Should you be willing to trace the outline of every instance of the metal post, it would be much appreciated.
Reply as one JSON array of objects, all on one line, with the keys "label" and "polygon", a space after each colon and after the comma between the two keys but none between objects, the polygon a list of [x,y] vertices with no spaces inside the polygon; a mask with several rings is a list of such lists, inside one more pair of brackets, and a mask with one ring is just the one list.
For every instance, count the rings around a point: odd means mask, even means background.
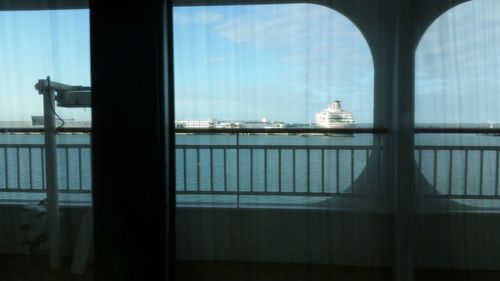
[{"label": "metal post", "polygon": [[237,193],[236,197],[237,201],[237,208],[241,207],[240,206],[240,181],[239,176],[240,178],[239,170],[240,172],[239,166],[240,158],[239,149],[240,151],[239,144],[239,133],[236,133],[236,157],[237,155],[236,163],[237,185],[236,183]]},{"label": "metal post", "polygon": [[43,98],[44,107],[45,151],[46,176],[47,184],[48,223],[49,253],[50,269],[58,269],[60,265],[60,253],[59,249],[60,235],[59,208],[58,201],[57,161],[56,148],[56,129],[54,107],[55,109],[55,91],[50,88],[44,93]]}]

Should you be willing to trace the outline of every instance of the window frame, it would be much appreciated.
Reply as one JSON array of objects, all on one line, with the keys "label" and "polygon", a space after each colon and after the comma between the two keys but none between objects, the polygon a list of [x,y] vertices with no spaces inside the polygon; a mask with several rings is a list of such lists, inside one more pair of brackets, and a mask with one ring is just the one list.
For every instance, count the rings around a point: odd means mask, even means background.
[{"label": "window frame", "polygon": [[[89,6],[91,17],[91,72],[93,92],[92,115],[93,192],[96,259],[96,280],[134,280],[175,278],[175,176],[174,137],[172,19],[172,6],[295,3],[299,1],[231,0],[163,0],[138,3],[123,2],[119,6],[103,1],[91,1]],[[387,128],[387,160],[386,175],[393,175],[386,184],[390,186],[405,186],[406,188],[395,188],[395,270],[399,280],[412,280],[412,240],[414,185],[412,146],[414,133],[423,131],[414,127],[414,55],[419,39],[434,20],[449,9],[469,0],[379,0],[376,10],[366,7],[372,0],[326,0],[322,1],[300,1],[327,6],[343,14],[358,26],[370,46],[374,63],[374,128]],[[87,0],[78,0],[49,2],[32,1],[3,1],[0,10],[11,10],[73,8],[87,8]],[[123,138],[117,145],[116,136],[138,131],[142,137]],[[132,158],[124,153],[125,147],[138,147]],[[136,191],[138,183],[146,188],[139,195]],[[124,124],[122,117],[131,113],[134,118],[126,117],[129,123]],[[118,99],[112,94],[118,90],[122,99]],[[125,66],[124,61],[134,65],[136,69]],[[144,176],[148,176],[148,183],[140,183]]]}]

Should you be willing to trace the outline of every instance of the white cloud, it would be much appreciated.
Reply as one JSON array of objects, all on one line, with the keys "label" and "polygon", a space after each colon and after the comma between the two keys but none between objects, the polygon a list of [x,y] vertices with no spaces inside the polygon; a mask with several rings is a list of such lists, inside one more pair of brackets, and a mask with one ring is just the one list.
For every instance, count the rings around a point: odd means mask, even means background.
[{"label": "white cloud", "polygon": [[303,4],[295,4],[291,5],[268,5],[254,6],[249,12],[227,20],[222,22],[214,28],[221,36],[238,43],[245,43],[260,47],[278,47],[287,46],[298,41],[307,41],[309,38],[331,36],[336,30],[340,30],[346,27],[346,22],[349,23],[342,15],[328,8],[319,5]]},{"label": "white cloud", "polygon": [[[256,6],[248,12],[235,18],[225,20],[214,26],[214,30],[221,36],[233,42],[261,49],[266,49],[277,52],[280,63],[292,65],[306,66],[308,71],[321,68],[330,68],[341,65],[345,68],[356,68],[362,72],[366,71],[371,72],[373,67],[370,50],[362,34],[351,21],[339,13],[326,7],[308,4],[296,4],[292,5],[268,5]],[[346,73],[344,69],[340,74]]]}]

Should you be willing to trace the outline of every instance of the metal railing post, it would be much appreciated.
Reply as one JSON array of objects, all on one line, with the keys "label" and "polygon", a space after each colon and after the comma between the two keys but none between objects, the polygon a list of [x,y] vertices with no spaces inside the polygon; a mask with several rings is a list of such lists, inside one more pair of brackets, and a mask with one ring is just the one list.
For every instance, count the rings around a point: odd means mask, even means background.
[{"label": "metal railing post", "polygon": [[45,140],[45,159],[47,186],[48,222],[49,244],[49,251],[50,269],[58,269],[60,266],[60,249],[59,251],[60,233],[59,211],[58,192],[57,165],[57,152],[55,114],[54,110],[55,106],[55,92],[49,88],[48,91],[45,92],[43,96],[44,112],[44,122],[45,132],[44,136]]},{"label": "metal railing post", "polygon": [[239,167],[239,162],[240,158],[239,151],[239,133],[236,133],[236,173],[236,177],[237,181],[236,186],[237,192],[236,190],[237,198],[237,208],[241,207],[240,206],[240,181],[239,176],[240,178]]}]

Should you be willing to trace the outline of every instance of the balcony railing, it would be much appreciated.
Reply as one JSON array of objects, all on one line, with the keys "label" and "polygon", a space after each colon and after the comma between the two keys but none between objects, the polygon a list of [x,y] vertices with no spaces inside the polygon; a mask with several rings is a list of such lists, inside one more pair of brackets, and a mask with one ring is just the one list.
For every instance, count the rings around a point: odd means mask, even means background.
[{"label": "balcony railing", "polygon": [[[176,145],[177,161],[177,167],[176,188],[177,194],[197,194],[258,195],[315,196],[345,196],[374,195],[378,194],[376,189],[357,188],[357,185],[367,186],[371,175],[380,174],[379,170],[381,158],[378,152],[381,148],[371,145],[351,145],[347,146],[327,145]],[[370,156],[377,154],[376,165],[367,166]],[[355,181],[365,168],[361,181]],[[373,187],[378,187],[379,183],[373,183]],[[187,171],[192,171],[189,176]]]},{"label": "balcony railing", "polygon": [[[243,196],[314,196],[318,197],[373,196],[380,194],[382,169],[384,163],[381,143],[366,145],[303,145],[239,144],[239,136],[250,134],[305,134],[344,133],[380,135],[387,132],[382,129],[341,129],[335,130],[313,129],[283,129],[229,130],[201,129],[192,130],[180,129],[176,133],[189,134],[228,134],[235,137],[236,144],[177,144],[175,148],[176,156],[176,191],[177,195],[202,196],[222,195]],[[416,179],[417,193],[426,198],[474,199],[500,199],[499,180],[500,146],[417,145],[414,149],[417,175]],[[43,192],[46,188],[43,144],[0,144],[0,192]],[[90,144],[59,144],[58,149],[58,178],[61,193],[90,193],[91,187]],[[480,129],[479,133],[489,132]],[[461,129],[459,133],[467,133]]]},{"label": "balcony railing", "polygon": [[[0,191],[37,192],[41,192],[46,190],[45,168],[45,153],[43,144],[0,144]],[[91,190],[91,175],[90,144],[63,144],[57,146],[58,164],[58,172],[59,188],[62,193],[89,193]]]},{"label": "balcony railing", "polygon": [[416,180],[417,192],[424,197],[434,197],[461,199],[500,199],[499,192],[499,161],[500,147],[484,146],[440,146],[420,145],[415,147],[415,157],[417,165],[417,173]]}]

